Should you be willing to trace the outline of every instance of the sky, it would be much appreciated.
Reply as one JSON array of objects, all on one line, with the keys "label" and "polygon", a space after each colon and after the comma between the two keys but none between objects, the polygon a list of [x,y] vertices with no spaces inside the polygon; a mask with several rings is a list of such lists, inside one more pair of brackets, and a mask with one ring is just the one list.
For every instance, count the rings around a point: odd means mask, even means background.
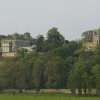
[{"label": "sky", "polygon": [[69,40],[75,40],[80,38],[81,37],[81,33],[87,30],[99,28],[100,26],[100,12],[99,14],[100,6],[100,0],[0,0],[0,34],[11,34],[15,32],[21,33],[21,34],[25,32],[31,32],[33,37],[35,37],[40,34],[46,35],[47,31],[51,28],[53,27],[57,27],[63,36],[64,36]]}]

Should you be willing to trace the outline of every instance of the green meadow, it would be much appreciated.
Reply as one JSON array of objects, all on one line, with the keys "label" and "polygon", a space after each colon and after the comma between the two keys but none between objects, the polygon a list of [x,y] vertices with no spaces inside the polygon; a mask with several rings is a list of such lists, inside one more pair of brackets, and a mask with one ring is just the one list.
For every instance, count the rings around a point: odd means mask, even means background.
[{"label": "green meadow", "polygon": [[31,95],[13,95],[15,96],[11,95],[0,95],[0,100],[100,100],[100,97],[85,97],[73,96],[69,96],[65,94],[35,94]]}]

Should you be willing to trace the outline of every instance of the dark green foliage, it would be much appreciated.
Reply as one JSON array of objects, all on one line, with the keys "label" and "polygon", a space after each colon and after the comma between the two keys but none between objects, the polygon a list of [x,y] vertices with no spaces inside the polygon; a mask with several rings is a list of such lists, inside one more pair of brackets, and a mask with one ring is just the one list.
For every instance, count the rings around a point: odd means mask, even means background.
[{"label": "dark green foliage", "polygon": [[64,62],[63,61],[60,57],[56,56],[52,57],[54,56],[50,56],[46,64],[46,72],[47,80],[46,84],[47,88],[56,88],[57,89],[65,87],[66,83],[66,82],[63,81],[66,80],[64,72],[65,68]]},{"label": "dark green foliage", "polygon": [[36,51],[39,52],[44,52],[45,50],[45,43],[44,36],[43,35],[39,35],[36,40]]},{"label": "dark green foliage", "polygon": [[47,33],[47,46],[48,50],[51,50],[58,47],[63,45],[65,40],[63,36],[59,33],[57,28],[54,27],[50,29]]},{"label": "dark green foliage", "polygon": [[[47,32],[47,38],[45,39],[43,35],[39,35],[35,40],[34,38],[34,43],[36,46],[35,50],[36,51],[28,53],[26,49],[19,49],[17,52],[17,56],[14,58],[2,58],[0,62],[0,90],[7,89],[18,89],[21,91],[24,89],[36,89],[38,93],[40,89],[45,88],[59,89],[68,88],[72,91],[73,94],[76,94],[76,90],[78,90],[78,94],[80,95],[84,94],[85,95],[90,95],[92,89],[96,89],[97,93],[95,94],[100,95],[100,47],[98,46],[95,51],[85,51],[83,47],[82,46],[82,41],[69,41],[65,40],[63,36],[58,31],[58,29],[54,27]],[[24,34],[24,39],[31,39],[30,32],[29,34],[28,32]],[[23,36],[16,33],[16,34],[13,35],[13,38],[23,38]],[[84,37],[88,38],[87,33],[83,33]]]},{"label": "dark green foliage", "polygon": [[40,56],[36,61],[34,64],[33,74],[34,80],[35,88],[40,89],[45,88],[45,77],[46,79],[45,72],[45,68],[46,58],[42,56]]}]

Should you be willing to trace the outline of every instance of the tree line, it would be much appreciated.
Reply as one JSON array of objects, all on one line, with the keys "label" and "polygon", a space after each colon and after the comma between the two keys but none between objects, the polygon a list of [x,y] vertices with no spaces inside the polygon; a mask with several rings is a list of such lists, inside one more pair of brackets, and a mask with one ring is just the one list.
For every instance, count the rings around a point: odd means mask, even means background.
[{"label": "tree line", "polygon": [[39,35],[35,40],[35,43],[36,47],[34,52],[28,53],[27,50],[23,49],[17,51],[17,56],[14,58],[0,58],[1,59],[0,64],[0,89],[1,91],[5,89],[17,89],[21,91],[24,89],[27,90],[36,89],[37,93],[38,91],[39,93],[40,89],[70,89],[73,95],[77,94],[82,95],[82,94],[86,95],[90,95],[93,93],[91,92],[94,88],[96,91],[96,95],[100,95],[100,49],[98,46],[95,51],[85,51],[83,47],[82,46],[82,40],[78,41],[71,41],[65,40],[64,36],[59,32],[57,28],[54,27],[47,32],[47,37],[46,39],[43,35]]}]

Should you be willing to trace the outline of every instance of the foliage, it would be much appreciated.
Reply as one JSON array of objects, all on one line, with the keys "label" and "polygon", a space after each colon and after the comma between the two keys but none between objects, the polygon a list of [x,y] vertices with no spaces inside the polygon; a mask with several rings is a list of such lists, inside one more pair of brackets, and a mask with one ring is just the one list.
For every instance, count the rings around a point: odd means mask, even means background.
[{"label": "foliage", "polygon": [[[95,88],[97,92],[95,93],[100,96],[100,49],[99,45],[95,50],[95,52],[93,51],[85,51],[83,47],[82,46],[82,41],[68,41],[64,39],[64,38],[58,30],[57,28],[53,27],[47,33],[47,37],[46,39],[43,35],[39,35],[35,40],[34,38],[34,43],[36,46],[35,50],[36,51],[28,53],[26,49],[20,49],[18,50],[15,58],[1,58],[0,61],[0,90],[7,89],[17,89],[21,91],[24,89],[26,90],[29,89],[35,89],[39,91],[39,90],[43,88],[48,89],[46,88],[58,89],[69,88],[73,94],[77,94],[76,90],[78,90],[78,94],[80,95],[84,94],[85,95],[90,95],[93,88]],[[28,32],[23,35],[16,34],[18,33],[8,37],[18,38],[17,39],[21,38],[31,40],[31,38],[33,42],[33,40],[30,35]],[[87,33],[82,34],[86,39],[88,38]]]}]

